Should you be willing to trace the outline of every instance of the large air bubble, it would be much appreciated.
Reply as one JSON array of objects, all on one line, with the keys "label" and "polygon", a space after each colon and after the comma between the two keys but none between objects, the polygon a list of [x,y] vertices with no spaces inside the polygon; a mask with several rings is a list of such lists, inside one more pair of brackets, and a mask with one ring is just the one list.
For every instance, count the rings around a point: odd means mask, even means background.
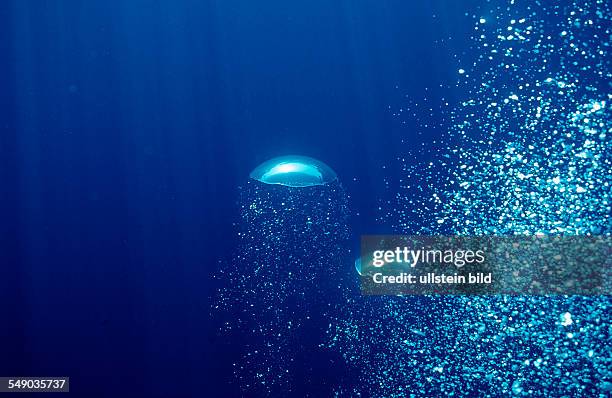
[{"label": "large air bubble", "polygon": [[272,184],[283,185],[293,187],[304,187],[328,184],[329,183],[337,180],[337,175],[331,168],[322,162],[312,158],[304,156],[291,155],[274,158],[261,164],[250,173],[250,178],[254,179],[267,184]]}]

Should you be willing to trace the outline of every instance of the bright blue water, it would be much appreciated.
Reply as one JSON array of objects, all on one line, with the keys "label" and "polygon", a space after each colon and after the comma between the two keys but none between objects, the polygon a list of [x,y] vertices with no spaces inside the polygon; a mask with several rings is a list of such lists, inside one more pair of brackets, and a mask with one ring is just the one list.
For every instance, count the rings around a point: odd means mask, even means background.
[{"label": "bright blue water", "polygon": [[[210,396],[237,394],[231,363],[239,351],[216,333],[220,322],[210,316],[211,298],[219,286],[213,278],[228,261],[235,246],[238,186],[246,183],[250,171],[263,161],[285,153],[299,153],[319,159],[335,170],[350,198],[352,233],[389,233],[394,222],[410,226],[423,215],[390,213],[388,223],[379,222],[389,188],[405,183],[405,171],[388,167],[391,160],[400,159],[409,168],[428,163],[451,117],[435,108],[440,103],[456,104],[467,99],[468,85],[454,85],[459,75],[471,80],[470,64],[481,56],[471,44],[475,22],[483,15],[487,23],[505,15],[508,2],[500,1],[312,1],[296,4],[291,2],[215,1],[63,1],[7,0],[0,3],[0,191],[0,308],[2,316],[0,355],[0,375],[70,375],[75,396],[160,396],[192,396],[205,389]],[[513,12],[519,15],[528,7],[520,3]],[[427,189],[436,186],[436,178],[427,178]],[[431,151],[405,151],[422,145]],[[415,308],[413,318],[427,317]],[[402,198],[409,202],[413,185]],[[416,204],[401,202],[400,210]],[[358,342],[349,347],[360,354]]]}]

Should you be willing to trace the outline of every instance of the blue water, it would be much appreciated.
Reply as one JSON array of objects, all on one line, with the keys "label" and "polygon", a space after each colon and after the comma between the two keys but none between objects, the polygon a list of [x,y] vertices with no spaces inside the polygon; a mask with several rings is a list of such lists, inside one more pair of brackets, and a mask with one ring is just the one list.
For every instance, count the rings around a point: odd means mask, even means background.
[{"label": "blue water", "polygon": [[[223,331],[224,318],[238,318],[212,310],[221,283],[216,277],[234,261],[241,241],[237,232],[245,229],[240,191],[254,167],[278,155],[297,154],[319,159],[336,171],[351,212],[343,228],[349,229],[347,270],[353,275],[359,234],[408,233],[417,230],[462,233],[482,233],[478,228],[449,226],[447,221],[466,210],[455,195],[455,208],[439,210],[445,217],[422,213],[432,193],[446,192],[448,178],[482,183],[482,174],[456,174],[435,163],[450,148],[500,125],[484,106],[494,100],[481,83],[493,84],[512,102],[515,74],[488,75],[477,26],[526,16],[547,30],[560,17],[550,10],[537,14],[538,2],[488,1],[312,1],[301,3],[273,1],[63,1],[7,0],[0,2],[0,339],[0,376],[70,376],[73,396],[236,396],[244,393],[234,370],[245,340],[230,341]],[[577,88],[560,105],[592,104],[608,97],[610,76],[592,76],[580,69],[582,83],[592,81],[593,90]],[[338,367],[321,391],[343,391],[330,384],[354,377],[352,387],[373,379],[359,379],[357,368],[373,370],[381,363],[363,361]],[[604,223],[595,199],[586,211],[596,221],[571,220],[571,233],[610,233],[610,222]],[[516,224],[523,208],[504,217],[503,233],[553,227],[553,218],[536,225]],[[606,15],[588,14],[602,34],[594,41],[609,41],[610,15],[604,2],[594,2]],[[291,391],[309,387],[309,373],[325,374],[307,357]],[[593,42],[577,41],[594,70],[604,69]],[[347,353],[360,361],[359,341],[352,340],[325,359],[338,361]],[[513,112],[500,112],[512,132],[504,143],[532,133],[514,125]],[[488,232],[499,215],[480,212],[469,220]],[[545,82],[546,73],[513,57],[508,63]],[[408,318],[421,322],[431,310],[416,305]],[[574,59],[557,52],[556,64],[571,71]],[[475,117],[460,104],[473,98],[480,102]],[[567,310],[561,302],[550,317],[556,319]],[[574,307],[586,317],[590,307],[579,302]],[[440,173],[414,174],[414,170],[441,168]],[[603,182],[610,182],[609,161],[604,166]],[[576,202],[575,196],[563,199],[564,210]],[[610,348],[607,334],[594,343]],[[490,176],[497,170],[474,160]],[[593,198],[610,191],[600,184]],[[379,307],[395,312],[393,300]],[[608,302],[603,301],[603,316],[609,318]],[[604,155],[610,137],[600,139]],[[497,153],[477,151],[487,160]],[[393,321],[386,332],[395,339]],[[336,323],[360,323],[347,317]],[[608,112],[600,122],[609,127]],[[540,158],[555,158],[548,153],[537,153]],[[538,202],[529,205],[529,210],[541,208]],[[503,391],[520,388],[510,383]],[[481,302],[482,314],[491,309]],[[512,303],[519,310],[528,304]]]}]

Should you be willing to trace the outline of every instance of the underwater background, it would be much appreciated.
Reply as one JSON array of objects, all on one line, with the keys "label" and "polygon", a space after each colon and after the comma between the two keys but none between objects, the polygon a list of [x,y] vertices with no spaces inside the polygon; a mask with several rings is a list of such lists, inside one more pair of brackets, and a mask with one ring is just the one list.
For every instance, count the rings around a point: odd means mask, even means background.
[{"label": "underwater background", "polygon": [[[610,5],[605,1],[371,1],[307,2],[197,1],[44,1],[8,0],[0,2],[0,310],[0,376],[70,376],[73,396],[375,396],[608,396],[612,390],[609,297],[360,297],[355,263],[361,234],[611,234]],[[249,173],[265,160],[284,155],[312,156],[330,166],[339,178],[333,185],[301,188],[271,187],[249,178]]]}]

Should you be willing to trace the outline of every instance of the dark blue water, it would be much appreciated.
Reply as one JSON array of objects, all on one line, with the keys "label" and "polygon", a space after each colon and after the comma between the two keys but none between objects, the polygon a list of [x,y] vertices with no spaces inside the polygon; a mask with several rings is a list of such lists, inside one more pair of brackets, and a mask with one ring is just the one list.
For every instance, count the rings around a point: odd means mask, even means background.
[{"label": "dark blue water", "polygon": [[[274,1],[52,1],[4,0],[0,8],[0,376],[70,376],[73,396],[231,396],[239,393],[210,308],[216,285],[212,278],[235,248],[238,190],[256,165],[277,155],[298,154],[321,159],[335,170],[349,195],[355,246],[358,234],[392,232],[375,221],[386,179],[401,178],[384,166],[404,154],[405,146],[432,146],[443,133],[441,115],[428,111],[430,130],[416,117],[399,122],[392,112],[414,97],[428,110],[423,98],[454,103],[466,96],[455,86],[458,56],[465,63],[476,56],[468,44],[474,29],[470,17],[481,1],[310,1],[301,3]],[[408,163],[428,159],[426,154],[415,153]]]}]

